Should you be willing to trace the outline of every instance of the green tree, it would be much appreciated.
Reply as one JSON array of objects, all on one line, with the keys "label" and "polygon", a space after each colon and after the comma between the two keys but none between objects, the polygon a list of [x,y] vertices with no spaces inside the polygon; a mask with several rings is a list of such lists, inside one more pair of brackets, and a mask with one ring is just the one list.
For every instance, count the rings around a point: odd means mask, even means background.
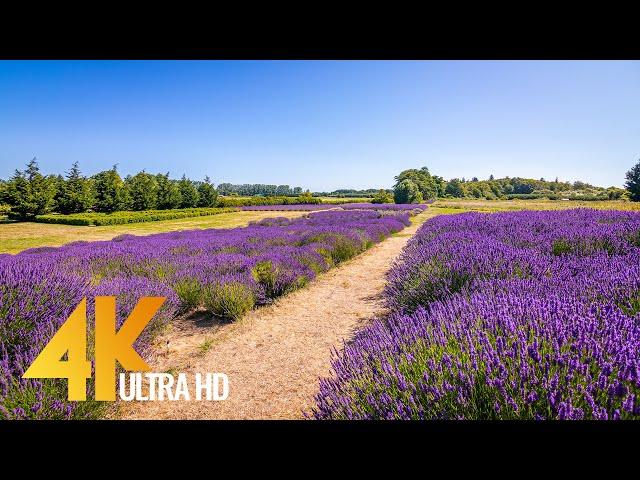
[{"label": "green tree", "polygon": [[16,170],[14,175],[7,186],[7,191],[6,196],[12,212],[17,214],[20,219],[30,219],[37,215],[41,215],[51,211],[54,204],[55,186],[51,178],[46,178],[40,173],[36,158],[34,158],[27,164],[27,169],[23,172]]},{"label": "green tree", "polygon": [[198,187],[198,207],[215,207],[217,203],[217,198],[218,194],[216,190],[211,182],[209,177],[207,175],[204,180]]},{"label": "green tree", "polygon": [[[407,186],[401,188],[400,185],[406,180],[410,181],[418,190],[421,194],[421,200],[437,199],[437,186],[433,177],[431,176],[427,167],[423,167],[420,169],[410,169],[402,171],[399,175],[395,177],[396,183],[394,187],[394,198],[406,198]],[[399,189],[403,190],[396,194],[395,190]],[[398,202],[396,199],[396,203],[414,203],[412,202]]]},{"label": "green tree", "polygon": [[394,201],[394,197],[384,189],[380,189],[376,195],[372,198],[371,203],[376,204],[393,203]]},{"label": "green tree", "polygon": [[281,196],[285,196],[289,195],[293,192],[292,191],[289,185],[279,185],[276,190],[276,195]]},{"label": "green tree", "polygon": [[182,199],[180,191],[176,182],[169,179],[169,172],[165,174],[157,174],[155,178],[157,186],[157,209],[174,209],[180,206]]},{"label": "green tree", "polygon": [[609,200],[618,200],[622,197],[626,190],[612,186],[605,191]]},{"label": "green tree", "polygon": [[8,204],[9,193],[8,192],[8,183],[0,178],[0,205],[5,204],[9,205]]},{"label": "green tree", "polygon": [[92,186],[94,198],[94,210],[98,212],[110,213],[128,208],[127,201],[127,194],[124,183],[117,171],[117,166],[113,165],[112,169],[100,172],[92,177]]},{"label": "green tree", "polygon": [[640,201],[640,159],[633,168],[626,173],[626,178],[625,189],[629,192],[629,196],[632,201]]},{"label": "green tree", "polygon": [[181,199],[180,208],[192,208],[197,206],[198,202],[198,192],[192,181],[190,180],[183,174],[182,178],[178,183],[178,188],[181,195]]},{"label": "green tree", "polygon": [[158,188],[155,177],[143,170],[132,177],[127,177],[126,182],[131,201],[131,208],[136,211],[155,209],[157,207],[158,197],[157,192]]},{"label": "green tree", "polygon": [[437,197],[442,197],[445,195],[445,191],[447,183],[447,182],[442,176],[432,176],[436,187],[437,195]]},{"label": "green tree", "polygon": [[453,197],[460,198],[465,196],[465,193],[462,182],[459,179],[455,178],[449,181],[445,189],[445,195]]},{"label": "green tree", "polygon": [[67,179],[62,183],[57,200],[57,208],[59,212],[64,214],[79,213],[87,211],[93,204],[94,200],[90,182],[86,177],[82,176],[78,166],[78,162],[74,162],[71,169],[67,174]]},{"label": "green tree", "polygon": [[394,188],[394,200],[396,204],[404,204],[421,203],[423,199],[422,193],[417,185],[412,181],[412,180],[406,179],[397,184]]}]

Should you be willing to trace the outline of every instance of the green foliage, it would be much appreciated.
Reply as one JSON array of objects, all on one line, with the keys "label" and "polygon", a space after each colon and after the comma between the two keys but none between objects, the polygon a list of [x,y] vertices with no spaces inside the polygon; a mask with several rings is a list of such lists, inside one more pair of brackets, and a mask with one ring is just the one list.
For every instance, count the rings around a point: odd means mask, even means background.
[{"label": "green foliage", "polygon": [[536,199],[547,198],[553,200],[559,200],[565,198],[571,200],[612,200],[624,198],[624,190],[615,187],[605,188],[593,186],[584,182],[577,181],[572,184],[568,182],[560,182],[557,178],[553,181],[547,181],[543,178],[538,180],[515,177],[496,179],[491,175],[488,180],[480,180],[475,177],[470,181],[454,178],[447,182],[444,188],[444,196],[462,198],[509,199]]},{"label": "green foliage", "polygon": [[452,197],[460,198],[465,196],[465,191],[462,183],[459,179],[455,178],[448,182],[445,188],[445,195]]},{"label": "green foliage", "polygon": [[114,166],[112,169],[98,173],[93,178],[93,194],[95,199],[94,208],[95,211],[109,213],[121,210],[126,207],[127,199],[124,183]]},{"label": "green foliage", "polygon": [[197,189],[191,180],[187,179],[184,174],[181,179],[178,183],[178,187],[181,197],[180,208],[192,208],[197,207],[198,203],[198,193]]},{"label": "green foliage", "polygon": [[384,189],[380,189],[376,195],[372,198],[371,203],[376,204],[393,203],[394,199],[392,195],[385,190]]},{"label": "green foliage", "polygon": [[182,198],[180,191],[176,182],[169,179],[169,172],[165,174],[157,174],[155,178],[157,186],[157,208],[162,210],[179,208]]},{"label": "green foliage", "polygon": [[267,297],[274,298],[279,295],[276,291],[276,274],[271,261],[262,261],[257,263],[252,270],[252,274],[255,280],[263,286]]},{"label": "green foliage", "polygon": [[149,210],[157,208],[158,196],[158,186],[154,176],[143,171],[131,177],[127,177],[125,182],[130,196],[132,210],[136,211]]},{"label": "green foliage", "polygon": [[[314,192],[314,196],[324,197],[345,198],[345,199],[352,198],[362,199],[365,198],[372,198],[378,193],[379,189],[372,188],[370,189],[357,190],[355,189],[339,189],[329,192]],[[386,190],[390,193],[392,193],[392,190]]]},{"label": "green foliage", "polygon": [[318,204],[322,203],[321,198],[302,195],[297,197],[259,197],[239,198],[231,196],[232,197],[219,197],[217,204],[220,207],[235,207],[250,206],[273,205],[287,205],[310,204]]},{"label": "green foliage", "polygon": [[[431,176],[427,167],[423,167],[420,169],[410,169],[402,171],[399,175],[395,177],[396,182],[394,186],[394,198],[396,203],[420,203],[424,200],[431,200],[437,198],[438,189],[438,185],[432,176]],[[420,195],[414,192],[417,190]]]},{"label": "green foliage", "polygon": [[180,280],[174,285],[174,289],[179,299],[184,310],[190,310],[198,307],[202,304],[204,295],[202,286],[197,279],[186,278]]},{"label": "green foliage", "polygon": [[558,239],[553,242],[552,247],[552,254],[557,256],[564,255],[571,253],[573,249],[571,245],[567,241],[563,239]]},{"label": "green foliage", "polygon": [[56,199],[57,211],[63,214],[68,214],[85,212],[93,205],[94,199],[90,182],[87,178],[82,176],[78,166],[78,162],[74,162],[71,169],[67,174],[67,180],[60,183],[58,189],[58,194]]},{"label": "green foliage", "polygon": [[340,235],[335,240],[332,245],[330,252],[331,258],[334,264],[338,264],[354,257],[363,250],[363,245],[347,237]]},{"label": "green foliage", "polygon": [[626,173],[626,178],[625,189],[629,192],[629,196],[632,201],[640,201],[640,159],[633,168]]},{"label": "green foliage", "polygon": [[5,199],[11,207],[11,211],[14,217],[21,219],[30,219],[36,216],[50,212],[54,206],[55,186],[55,182],[53,178],[49,177],[44,177],[40,172],[36,159],[34,158],[28,163],[27,168],[24,172],[16,170],[14,175],[6,186]]},{"label": "green foliage", "polygon": [[215,207],[217,203],[218,198],[218,194],[207,175],[204,180],[198,187],[198,207]]},{"label": "green foliage", "polygon": [[305,191],[305,192],[298,196],[298,199],[301,204],[311,204],[315,203],[315,199],[309,190]]},{"label": "green foliage", "polygon": [[396,204],[406,204],[421,203],[423,199],[422,193],[416,183],[409,179],[405,179],[394,186],[394,200]]},{"label": "green foliage", "polygon": [[247,286],[240,283],[234,282],[220,285],[212,285],[205,289],[203,297],[205,309],[215,315],[222,318],[234,321],[239,320],[242,316],[253,308],[255,304],[255,295]]},{"label": "green foliage", "polygon": [[193,209],[159,210],[137,211],[121,211],[108,214],[104,213],[84,213],[68,215],[61,215],[57,214],[43,215],[35,217],[35,221],[41,223],[65,224],[74,225],[82,225],[86,226],[93,225],[99,226],[123,224],[176,219],[220,214],[239,211],[237,208],[195,208]]},{"label": "green foliage", "polygon": [[245,196],[254,196],[258,195],[265,196],[283,196],[300,195],[303,191],[301,187],[294,187],[293,189],[288,185],[251,184],[246,184],[236,185],[228,183],[220,183],[217,188],[217,192],[221,195],[228,196],[232,195]]}]

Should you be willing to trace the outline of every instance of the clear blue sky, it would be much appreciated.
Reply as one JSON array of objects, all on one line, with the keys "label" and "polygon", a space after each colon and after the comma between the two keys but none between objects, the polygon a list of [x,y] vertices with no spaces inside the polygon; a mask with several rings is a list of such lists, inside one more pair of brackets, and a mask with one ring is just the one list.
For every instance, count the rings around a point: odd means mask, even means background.
[{"label": "clear blue sky", "polygon": [[523,176],[583,180],[600,186],[623,185],[625,172],[640,158],[640,62],[595,61],[591,62],[405,61],[254,61],[0,61],[0,177],[5,178],[36,155],[44,173],[65,172],[76,159],[85,174],[92,174],[118,163],[122,175],[143,169],[200,179],[208,174],[214,182],[287,184],[317,191],[344,188],[390,187],[396,174],[403,169],[427,165],[433,174],[450,177]]}]

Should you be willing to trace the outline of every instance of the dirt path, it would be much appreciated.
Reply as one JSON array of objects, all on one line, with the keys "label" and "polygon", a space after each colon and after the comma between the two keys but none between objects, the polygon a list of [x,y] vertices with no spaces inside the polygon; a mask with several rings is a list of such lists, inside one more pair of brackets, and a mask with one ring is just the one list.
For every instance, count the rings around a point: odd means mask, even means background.
[{"label": "dirt path", "polygon": [[385,272],[423,220],[432,215],[427,211],[415,219],[413,225],[355,258],[320,276],[306,287],[282,298],[272,305],[254,310],[236,324],[221,326],[202,320],[187,319],[176,322],[175,326],[159,340],[158,355],[151,362],[152,371],[186,372],[192,380],[194,372],[222,372],[228,375],[230,388],[228,400],[215,402],[198,401],[121,403],[119,417],[126,418],[170,419],[297,419],[311,407],[318,387],[318,377],[329,375],[331,350],[350,337],[356,329],[372,317],[384,313],[380,295],[384,286]]}]

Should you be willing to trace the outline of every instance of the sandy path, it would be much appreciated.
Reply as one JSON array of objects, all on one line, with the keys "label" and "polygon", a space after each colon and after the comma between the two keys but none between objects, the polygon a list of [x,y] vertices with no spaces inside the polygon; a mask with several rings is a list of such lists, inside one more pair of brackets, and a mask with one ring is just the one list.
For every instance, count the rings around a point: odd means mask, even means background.
[{"label": "sandy path", "polygon": [[152,371],[186,372],[191,380],[195,372],[223,372],[229,376],[229,398],[224,401],[137,402],[121,404],[119,416],[123,418],[176,419],[297,419],[313,405],[313,398],[318,388],[318,377],[329,375],[331,350],[349,338],[357,328],[372,317],[384,313],[381,297],[386,271],[424,218],[431,215],[426,212],[415,219],[413,225],[349,261],[320,276],[306,287],[282,298],[272,305],[252,311],[236,324],[222,326],[192,319],[181,320],[159,340],[158,354],[151,362]]}]

